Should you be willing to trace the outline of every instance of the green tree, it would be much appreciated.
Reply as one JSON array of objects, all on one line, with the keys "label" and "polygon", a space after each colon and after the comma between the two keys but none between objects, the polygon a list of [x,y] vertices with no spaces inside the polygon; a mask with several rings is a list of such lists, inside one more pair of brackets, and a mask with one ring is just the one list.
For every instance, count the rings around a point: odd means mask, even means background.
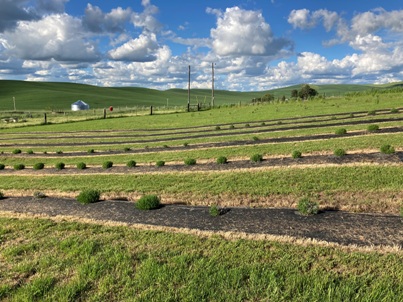
[{"label": "green tree", "polygon": [[307,84],[304,84],[298,93],[298,96],[303,99],[307,99],[311,97],[315,96],[319,93],[314,89],[312,88]]},{"label": "green tree", "polygon": [[274,100],[274,96],[269,93],[265,94],[262,98],[262,102],[269,102]]}]

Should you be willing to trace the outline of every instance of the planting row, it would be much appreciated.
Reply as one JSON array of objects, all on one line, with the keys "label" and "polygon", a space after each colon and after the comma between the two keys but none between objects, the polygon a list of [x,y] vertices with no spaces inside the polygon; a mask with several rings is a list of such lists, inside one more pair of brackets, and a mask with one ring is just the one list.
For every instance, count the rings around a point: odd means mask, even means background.
[{"label": "planting row", "polygon": [[[391,154],[395,153],[395,148],[389,144],[381,145],[380,152],[383,154]],[[256,153],[249,158],[253,162],[260,162],[264,160],[263,154]],[[334,150],[334,155],[340,157],[347,155],[347,153],[343,148],[338,148]],[[184,164],[189,166],[196,165],[197,160],[193,158],[187,158],[184,160]],[[216,159],[216,164],[224,164],[228,163],[228,159],[224,156],[221,156]],[[291,155],[293,159],[302,158],[302,152],[298,150],[294,150]],[[113,165],[113,161],[105,161],[102,165],[102,169],[110,169]],[[41,170],[45,168],[45,164],[41,162],[33,165],[33,170]],[[54,166],[57,170],[61,170],[65,169],[65,163],[61,162],[57,162]],[[86,163],[80,162],[76,165],[77,169],[83,170],[87,168]],[[20,163],[13,166],[14,170],[21,170],[25,169],[25,165]],[[136,161],[131,160],[126,163],[126,167],[132,168],[136,166]],[[155,162],[156,167],[161,167],[165,165],[165,161],[161,160]],[[0,164],[0,170],[4,170],[7,166],[3,164]]]},{"label": "planting row", "polygon": [[[342,135],[338,129],[334,130],[335,126],[346,130],[343,134],[347,134],[346,124],[343,123],[337,124],[325,125],[316,124],[314,125],[308,125],[294,124],[285,128],[279,127],[267,129],[251,129],[250,131],[220,132],[213,133],[203,132],[194,133],[188,132],[183,132],[179,135],[174,135],[168,132],[157,134],[129,135],[99,136],[82,136],[64,137],[60,135],[49,137],[44,135],[41,139],[33,138],[32,135],[21,138],[4,138],[0,140],[9,151],[12,146],[19,148],[22,146],[28,146],[38,148],[69,146],[71,150],[79,151],[84,146],[99,146],[96,148],[107,149],[115,145],[128,144],[137,146],[139,148],[165,146],[164,143],[175,144],[175,146],[205,142],[207,138],[209,142],[215,142],[247,140],[256,135],[260,135],[264,138],[285,137],[320,134],[329,134],[332,132],[338,135]],[[402,119],[397,120],[379,120],[382,124],[382,128],[391,127],[396,127],[401,125]],[[349,124],[349,130],[354,131],[363,132],[361,123],[368,123],[368,121],[363,121],[356,125]],[[373,124],[367,126],[366,131],[371,133],[376,132],[380,129],[379,125]],[[22,143],[16,143],[16,141],[22,141]],[[35,151],[29,148],[28,151]],[[91,151],[91,147],[86,151]]]},{"label": "planting row", "polygon": [[[144,195],[135,202],[135,207],[140,210],[152,210],[160,208],[162,206],[160,197],[156,195]],[[297,209],[299,214],[307,216],[310,215],[315,215],[319,213],[319,203],[314,201],[307,197],[303,197],[297,204]],[[86,204],[95,203],[100,201],[101,193],[100,191],[91,189],[87,189],[80,192],[78,196],[76,196],[76,200],[82,204]],[[212,204],[209,209],[209,214],[214,217],[222,215],[226,213],[228,209],[220,207],[216,204]],[[34,198],[47,198],[46,194],[36,191],[33,195]],[[0,199],[6,198],[5,197],[4,193],[0,191]],[[400,215],[403,216],[403,205],[400,209]]]},{"label": "planting row", "polygon": [[[111,152],[118,152],[121,150],[100,150],[96,151],[94,148],[90,148],[83,153],[89,154]],[[379,131],[380,127],[376,123],[368,126],[366,131],[369,133],[375,133]],[[215,141],[221,142],[225,142],[236,141],[234,137],[228,137],[216,140],[209,138],[209,145]],[[339,128],[334,131],[335,136],[343,136],[347,134],[347,128]],[[61,150],[58,150],[54,152],[43,151],[42,154],[46,155],[49,154],[55,154],[60,155],[65,152]],[[289,137],[290,135],[285,136],[281,133],[274,134],[270,135],[271,139],[278,138]],[[24,151],[18,148],[11,151],[11,153],[15,155],[22,154]],[[120,151],[126,152],[130,152],[136,150],[138,151],[142,149],[133,149],[129,147],[125,147]],[[256,142],[263,139],[260,137],[255,135],[251,139]],[[35,151],[31,149],[28,149],[25,154],[34,155]],[[161,148],[167,149],[171,148],[167,144],[163,144]],[[184,142],[183,147],[189,148],[190,146],[188,142]],[[149,146],[145,146],[143,150],[150,150]],[[0,151],[0,154],[6,155],[5,151]],[[199,144],[196,146],[200,147],[203,146]],[[153,144],[155,147],[159,147],[157,145]],[[240,143],[244,142],[244,140],[241,140]],[[177,147],[176,145],[171,147]]]}]

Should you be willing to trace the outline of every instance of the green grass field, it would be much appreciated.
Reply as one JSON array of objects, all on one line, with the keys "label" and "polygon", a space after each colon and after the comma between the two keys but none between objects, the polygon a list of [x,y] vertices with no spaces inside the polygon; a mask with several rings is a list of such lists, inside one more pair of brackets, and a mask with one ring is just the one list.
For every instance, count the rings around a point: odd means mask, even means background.
[{"label": "green grass field", "polygon": [[[30,118],[25,111],[21,115],[27,122],[0,124],[0,165],[6,165],[0,172],[0,192],[6,196],[32,196],[37,192],[43,192],[50,196],[75,196],[84,189],[98,189],[104,198],[126,198],[131,201],[143,194],[158,194],[165,203],[183,202],[189,205],[209,205],[295,208],[298,200],[306,196],[319,203],[320,208],[398,215],[402,210],[403,165],[398,160],[392,163],[384,160],[389,158],[400,159],[403,151],[403,93],[397,90],[367,91],[375,86],[321,86],[323,97],[307,101],[275,102],[257,105],[246,104],[255,93],[217,92],[217,108],[198,112],[159,112],[152,116],[144,111],[117,110],[102,120],[102,108],[110,105],[109,100],[116,102],[113,106],[150,106],[149,97],[161,106],[182,99],[186,102],[187,91],[173,90],[165,92],[134,88],[102,88],[73,84],[0,81],[0,110],[10,110],[14,93],[20,110],[43,110]],[[0,213],[0,300],[11,301],[399,301],[403,288],[402,250],[392,252],[292,243],[282,243],[272,240],[227,239],[217,236],[205,237],[162,231],[137,230],[127,226],[111,226],[14,216]],[[305,158],[316,155],[331,156],[336,148],[343,148],[349,154],[375,154],[381,161],[366,161],[347,164],[341,159],[332,165],[315,163],[300,167],[296,162],[286,166],[268,167],[258,163],[249,166],[235,165],[259,153],[267,161],[272,157],[290,159],[293,151],[299,150]],[[75,114],[51,114],[52,109],[68,110],[70,103],[80,98],[101,109]],[[214,163],[219,156],[226,156],[234,168],[230,170],[201,170],[207,163]],[[176,166],[185,167],[184,159],[196,159],[198,164],[179,171],[169,168]],[[386,144],[392,145],[397,153],[392,155],[380,154],[380,147]],[[381,130],[374,132],[367,131],[368,125],[377,124]],[[101,168],[105,161],[112,161],[114,166],[107,170]],[[62,162],[67,166],[63,171],[55,170],[55,164]],[[76,165],[82,161],[89,167],[85,170],[77,170]],[[138,166],[128,169],[125,163],[134,159]],[[200,92],[199,101],[210,96],[208,90]],[[155,163],[161,160],[166,161],[166,167],[156,168]],[[336,135],[335,131],[341,128],[348,130],[346,135]],[[48,124],[42,124],[44,109],[48,113]],[[36,163],[44,163],[44,170],[33,170]],[[25,164],[25,170],[14,170],[15,164]],[[377,86],[378,89],[397,88],[392,86]],[[276,91],[284,93],[293,87]],[[2,111],[0,117],[11,113]]]},{"label": "green grass field", "polygon": [[[17,110],[70,110],[71,104],[78,100],[82,100],[89,104],[91,108],[95,109],[113,107],[118,108],[146,106],[181,106],[186,107],[188,98],[187,90],[177,89],[173,89],[164,91],[135,87],[114,87],[109,88],[69,83],[50,83],[11,81],[0,80],[0,110],[14,110],[13,96],[15,98]],[[260,97],[262,92],[250,92],[246,93],[225,91],[216,90],[215,95],[215,100],[216,104],[226,104],[242,102],[248,102],[255,97]],[[204,103],[210,103],[211,99],[211,91],[207,90],[193,89],[191,95],[191,104]]]},{"label": "green grass field", "polygon": [[220,237],[202,238],[196,236],[157,231],[140,231],[129,227],[105,226],[68,222],[57,222],[41,219],[16,219],[0,218],[1,262],[0,300],[9,301],[226,301],[399,301],[403,288],[402,256],[398,254],[354,251],[329,247],[307,246],[269,241],[239,240],[226,240]]},{"label": "green grass field", "polygon": [[[88,103],[92,109],[99,109],[111,107],[119,108],[149,106],[161,107],[162,106],[187,106],[188,97],[188,93],[186,89],[172,89],[164,91],[135,87],[100,87],[80,84],[68,83],[59,83],[0,80],[0,111],[10,111],[14,110],[14,104],[13,99],[14,97],[17,111],[44,110],[50,111],[55,110],[69,111],[71,104],[78,100],[82,100]],[[246,103],[250,102],[252,99],[261,97],[267,93],[271,93],[277,98],[285,97],[289,98],[293,89],[300,89],[300,85],[266,91],[254,92],[240,92],[215,90],[215,105]],[[367,91],[371,89],[381,89],[399,87],[400,83],[395,83],[388,86],[380,85],[325,85],[313,86],[321,95],[325,95],[329,97],[336,96],[342,96],[350,92],[358,92]],[[211,101],[211,91],[207,89],[192,89],[190,101],[192,105],[199,103],[208,105]]]}]

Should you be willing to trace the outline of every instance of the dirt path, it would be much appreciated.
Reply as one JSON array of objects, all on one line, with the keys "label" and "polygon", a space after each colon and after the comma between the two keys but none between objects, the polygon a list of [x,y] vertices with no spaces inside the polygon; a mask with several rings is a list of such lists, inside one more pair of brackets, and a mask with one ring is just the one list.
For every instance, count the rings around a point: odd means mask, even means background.
[{"label": "dirt path", "polygon": [[39,215],[51,218],[73,217],[77,219],[117,223],[124,223],[128,225],[161,226],[181,229],[218,232],[245,233],[258,236],[263,234],[332,243],[345,246],[372,247],[388,247],[399,250],[403,248],[403,218],[395,215],[361,214],[356,214],[340,211],[326,211],[314,216],[301,216],[292,209],[262,209],[240,208],[227,208],[225,214],[218,217],[212,217],[209,213],[209,208],[178,205],[166,205],[157,210],[149,211],[140,211],[135,208],[133,202],[123,201],[102,201],[94,204],[82,205],[73,199],[48,198],[40,199],[26,197],[24,198],[8,198],[0,201],[0,212],[3,216],[20,214]]}]

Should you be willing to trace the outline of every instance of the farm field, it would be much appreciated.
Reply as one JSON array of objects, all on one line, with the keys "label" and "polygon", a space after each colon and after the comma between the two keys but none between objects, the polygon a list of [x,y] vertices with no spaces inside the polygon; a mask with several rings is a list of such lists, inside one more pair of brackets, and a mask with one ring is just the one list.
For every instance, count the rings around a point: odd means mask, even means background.
[{"label": "farm field", "polygon": [[[178,200],[193,205],[209,205],[217,203],[223,206],[247,205],[270,207],[295,207],[298,199],[304,196],[313,196],[324,207],[331,207],[343,210],[398,214],[400,210],[402,194],[401,188],[402,180],[401,166],[403,133],[403,108],[399,107],[402,98],[401,93],[390,92],[370,95],[364,93],[354,98],[322,99],[214,109],[206,111],[148,116],[136,116],[67,123],[9,128],[1,130],[0,147],[0,163],[5,167],[0,172],[0,178],[4,178],[0,189],[10,196],[15,194],[30,195],[34,190],[46,191],[47,195],[72,197],[89,185],[111,198],[118,196],[133,200],[142,194],[158,194],[163,200],[172,201]],[[380,147],[390,144],[396,151],[392,154],[381,154]],[[262,155],[263,161],[253,162],[249,159],[256,154]],[[223,165],[216,164],[218,157],[226,157],[228,163]],[[333,154],[336,149],[344,149],[346,156],[337,156]],[[102,168],[104,161],[112,161],[113,167],[106,169]],[[292,154],[295,150],[303,153],[301,158],[293,159]],[[195,159],[196,165],[185,165],[185,159]],[[54,165],[62,162],[66,168],[58,171]],[[33,169],[38,162],[44,164],[44,169]],[[128,161],[136,161],[136,167],[127,167]],[[77,169],[77,163],[85,163],[86,169]],[[15,170],[14,165],[25,165],[23,170]],[[165,166],[157,167],[157,161],[163,161]],[[357,195],[363,196],[363,201],[357,199]],[[367,130],[376,125],[377,130]]]},{"label": "farm field", "polygon": [[[0,298],[20,300],[28,297],[51,301],[66,297],[70,300],[128,300],[134,296],[140,301],[161,300],[199,300],[224,301],[233,296],[240,300],[328,301],[343,300],[395,301],[403,290],[401,211],[403,207],[403,96],[401,92],[359,93],[352,96],[251,105],[224,106],[206,111],[147,115],[112,116],[75,122],[49,119],[50,125],[8,124],[0,129],[0,190],[6,198],[0,206],[1,234],[0,265],[11,269],[0,268],[0,277],[5,280],[0,288]],[[132,204],[142,195],[157,194],[165,206],[159,213],[181,206],[204,210],[214,204],[222,208],[290,210],[296,208],[299,201],[305,197],[318,203],[321,211],[356,213],[357,218],[373,215],[373,221],[393,221],[385,246],[364,243],[357,246],[342,243],[335,246],[294,239],[284,241],[269,237],[263,240],[246,236],[206,233],[202,236],[170,229],[146,230],[133,228],[133,224],[102,224],[96,221],[70,221],[69,215],[50,218],[40,216],[41,202],[32,197],[39,192],[55,200],[67,198],[67,203],[86,188],[101,191],[101,198]],[[22,196],[38,208],[38,216],[31,214],[23,216],[5,211],[7,199],[10,203]],[[43,208],[51,209],[50,202],[42,201]],[[362,234],[370,239],[372,229]],[[79,163],[85,163],[85,169],[78,169]],[[107,161],[112,163],[112,167],[103,167]],[[217,159],[224,157],[226,161],[220,164]],[[151,283],[156,285],[152,290],[147,287]],[[204,217],[209,225],[215,222]],[[102,266],[100,259],[109,259]],[[304,225],[309,232],[309,220]],[[372,236],[382,238],[382,232]]]}]

